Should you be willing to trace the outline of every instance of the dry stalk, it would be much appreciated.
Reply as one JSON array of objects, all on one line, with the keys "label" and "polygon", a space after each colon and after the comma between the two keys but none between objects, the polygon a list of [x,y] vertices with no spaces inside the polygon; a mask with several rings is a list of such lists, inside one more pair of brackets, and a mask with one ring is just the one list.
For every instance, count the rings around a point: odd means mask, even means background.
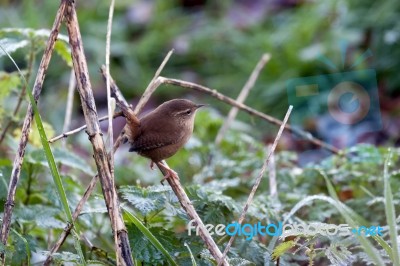
[{"label": "dry stalk", "polygon": [[[237,99],[236,100],[237,102],[243,104],[246,99],[251,89],[253,88],[256,81],[261,71],[271,58],[270,54],[266,53],[262,55],[262,56],[252,72],[249,78],[242,89]],[[234,121],[239,110],[237,107],[232,107],[227,117],[218,132],[215,140],[215,144],[218,146],[222,140],[225,135],[226,132],[229,128],[230,124]]]},{"label": "dry stalk", "polygon": [[[289,105],[289,108],[282,123],[272,146],[269,150],[268,153],[267,157],[262,167],[249,195],[245,205],[243,209],[239,219],[238,220],[238,224],[241,225],[247,213],[249,207],[252,202],[257,189],[260,184],[261,180],[268,165],[271,157],[275,150],[289,117],[293,107]],[[225,249],[223,255],[223,259],[226,256],[235,238],[234,234],[230,239]],[[220,260],[218,264],[218,265],[222,265],[222,260]]]},{"label": "dry stalk", "polygon": [[105,201],[110,218],[113,225],[113,233],[117,234],[118,244],[116,247],[117,256],[121,259],[121,265],[134,265],[129,244],[128,235],[121,214],[115,187],[113,185],[113,177],[111,169],[109,157],[106,151],[100,128],[98,121],[98,117],[95,104],[88,71],[86,59],[84,54],[82,40],[75,8],[75,4],[73,0],[63,0],[67,5],[65,15],[65,19],[69,36],[69,40],[72,54],[73,64],[77,79],[78,90],[80,97],[87,128],[88,135],[93,147],[94,153],[94,157],[97,167],[98,173],[102,188]]},{"label": "dry stalk", "polygon": [[134,114],[137,115],[140,113],[144,106],[146,104],[150,97],[155,91],[160,84],[159,85],[158,79],[160,75],[162,70],[168,61],[174,51],[173,49],[168,52],[168,53],[159,67],[156,72],[153,78],[145,90],[145,91],[139,101],[134,110]]},{"label": "dry stalk", "polygon": [[[59,140],[75,134],[80,132],[86,129],[87,127],[87,125],[82,125],[82,126],[75,129],[61,134],[57,136],[52,138],[53,139],[48,140],[49,143],[53,143]],[[113,116],[113,118],[123,116],[123,113],[121,112],[116,112]],[[108,115],[102,117],[97,121],[101,122],[107,120],[108,120]]]},{"label": "dry stalk", "polygon": [[[31,104],[29,104],[22,128],[21,138],[13,164],[13,167],[10,180],[7,197],[4,208],[3,221],[1,226],[0,239],[2,244],[6,245],[10,229],[12,213],[14,205],[16,189],[18,184],[22,164],[30,129],[32,124],[33,114],[33,109]],[[57,12],[54,23],[41,60],[34,84],[32,93],[35,100],[37,102],[39,98],[45,76],[51,57],[63,17],[66,6],[66,2],[62,2]],[[5,262],[5,254],[0,252],[0,261],[3,265]]]},{"label": "dry stalk", "polygon": [[[276,125],[281,126],[283,122],[279,120],[264,113],[258,111],[248,106],[238,102],[233,99],[207,87],[190,82],[185,81],[181,80],[162,77],[160,75],[159,79],[159,83],[164,84],[169,84],[191,89],[199,91],[210,95],[216,98],[221,101],[231,105],[240,109],[252,115],[263,119],[272,124]],[[328,150],[335,154],[339,154],[339,149],[333,146],[314,137],[309,133],[292,127],[288,124],[286,124],[285,129],[293,133],[298,135],[308,141],[320,147]]]},{"label": "dry stalk", "polygon": [[[199,234],[202,239],[205,243],[212,256],[216,259],[217,262],[221,262],[221,265],[229,265],[229,264],[219,249],[212,237],[194,208],[193,205],[185,192],[180,182],[179,178],[169,178],[166,179],[177,197],[181,205],[191,220],[195,221],[193,224],[197,226],[199,230]],[[164,176],[167,174],[165,167],[160,166],[161,163],[156,163],[158,168],[162,172]],[[168,166],[164,160],[163,164],[168,167]]]},{"label": "dry stalk", "polygon": [[[278,198],[277,188],[276,171],[275,157],[274,153],[272,153],[270,158],[270,162],[268,166],[269,178],[269,184],[270,194],[271,198],[276,199]],[[270,150],[272,149],[272,145],[268,145],[268,149]]]},{"label": "dry stalk", "polygon": [[[116,188],[114,180],[115,179],[114,172],[114,159],[113,144],[114,140],[113,131],[113,118],[112,116],[114,112],[114,108],[112,103],[110,85],[110,81],[108,77],[110,72],[110,53],[111,39],[112,23],[114,10],[115,0],[111,0],[111,3],[109,9],[109,14],[107,26],[106,43],[106,53],[105,60],[107,77],[106,80],[107,102],[108,118],[108,130],[109,150],[108,154],[109,158],[109,163],[111,174],[112,187]],[[114,214],[112,222],[113,224],[113,228],[117,228],[116,227],[117,222]],[[116,247],[118,244],[117,234],[114,234],[114,241]],[[117,265],[121,264],[120,263],[120,259],[117,251],[116,256]],[[112,199],[115,201],[116,203],[116,199]]]},{"label": "dry stalk", "polygon": [[76,80],[74,72],[72,68],[70,75],[68,90],[67,102],[63,128],[63,132],[65,132],[69,130],[71,121],[73,106],[73,98],[75,90],[76,84]]}]

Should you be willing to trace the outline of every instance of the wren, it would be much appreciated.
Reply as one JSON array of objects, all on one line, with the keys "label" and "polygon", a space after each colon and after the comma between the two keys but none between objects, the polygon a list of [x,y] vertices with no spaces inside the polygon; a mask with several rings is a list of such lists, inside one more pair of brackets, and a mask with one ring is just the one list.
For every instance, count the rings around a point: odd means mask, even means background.
[{"label": "wren", "polygon": [[153,162],[165,169],[167,173],[163,180],[170,177],[178,177],[174,171],[161,162],[174,155],[190,138],[193,132],[194,124],[194,120],[197,109],[203,106],[202,104],[196,104],[191,101],[184,99],[173,99],[162,104],[139,120],[139,126],[133,135],[129,136],[128,140],[131,145],[129,151],[135,152],[144,157],[151,159],[151,169],[153,166]]}]

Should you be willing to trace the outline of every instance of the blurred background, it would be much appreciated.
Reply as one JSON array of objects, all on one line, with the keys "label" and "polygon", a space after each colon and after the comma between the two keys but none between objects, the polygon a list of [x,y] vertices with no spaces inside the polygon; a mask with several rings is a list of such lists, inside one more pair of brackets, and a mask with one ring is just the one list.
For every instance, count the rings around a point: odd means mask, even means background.
[{"label": "blurred background", "polygon": [[[360,126],[333,129],[326,112],[327,100],[319,99],[319,109],[307,113],[295,104],[294,112],[303,118],[292,122],[340,148],[353,145],[358,142],[368,142],[374,144],[399,144],[399,94],[400,78],[398,74],[400,64],[397,59],[400,55],[399,34],[400,23],[398,19],[400,4],[394,0],[377,3],[373,1],[296,1],[292,0],[276,1],[208,1],[204,0],[132,1],[116,1],[112,34],[111,55],[111,73],[126,97],[134,104],[149,82],[166,53],[173,48],[175,52],[163,72],[164,76],[195,82],[217,90],[235,99],[263,53],[268,52],[272,58],[260,75],[245,104],[282,120],[288,105],[287,83],[290,79],[369,69],[376,70],[376,84],[373,89],[379,99],[376,119],[381,119],[380,127],[374,127],[371,135],[361,136],[350,141],[340,139],[357,133]],[[108,2],[88,1],[77,1],[79,20],[99,112],[105,115],[106,97],[105,85],[99,73],[99,67],[105,62],[104,55]],[[59,3],[55,1],[7,1],[1,0],[0,26],[4,28],[15,28],[50,29]],[[69,77],[69,67],[60,56],[54,56],[47,75],[42,98],[53,112],[45,114],[58,133],[61,129]],[[194,98],[198,101],[208,103],[222,116],[226,115],[230,107],[211,98],[185,89],[163,85],[154,95],[146,108],[151,109],[166,100],[178,97]],[[262,122],[257,124],[257,138],[267,141],[276,133],[276,127]],[[26,68],[31,47],[23,44],[13,55],[22,68]],[[286,140],[287,148],[303,151],[316,148],[306,142],[290,137]],[[34,75],[44,46],[33,47],[35,57],[33,68]],[[75,104],[72,127],[81,125],[79,104]],[[13,68],[8,59],[0,57],[0,68],[7,72]],[[240,113],[239,120],[254,125],[255,121],[246,114]],[[0,37],[22,39],[26,37],[2,31]],[[372,126],[361,130],[363,134]],[[116,128],[119,133],[121,125]]]}]

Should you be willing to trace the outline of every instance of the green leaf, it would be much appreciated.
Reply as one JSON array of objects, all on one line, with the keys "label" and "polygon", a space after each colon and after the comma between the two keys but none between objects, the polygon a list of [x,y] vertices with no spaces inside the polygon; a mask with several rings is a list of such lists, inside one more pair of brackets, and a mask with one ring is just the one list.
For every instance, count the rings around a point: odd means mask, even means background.
[{"label": "green leaf", "polygon": [[66,62],[69,67],[72,67],[72,59],[70,49],[68,43],[64,41],[61,41],[57,40],[54,48],[58,55]]},{"label": "green leaf", "polygon": [[[55,148],[53,151],[54,158],[56,163],[71,167],[72,168],[80,170],[84,172],[89,175],[93,176],[95,173],[89,165],[83,160],[78,156],[65,149]],[[43,150],[38,150],[38,149],[26,155],[26,161],[30,163],[37,164],[48,167],[47,159]]]},{"label": "green leaf", "polygon": [[[40,133],[34,123],[33,122],[31,131],[29,135],[29,141],[33,146],[38,147],[42,147]],[[54,135],[54,131],[53,127],[49,124],[45,122],[42,121],[43,126],[44,130],[46,133],[46,135],[51,137]],[[21,130],[20,128],[16,128],[13,133],[13,134],[16,139],[20,139],[22,134]]]},{"label": "green leaf", "polygon": [[20,86],[21,83],[18,73],[8,73],[1,71],[0,72],[0,89],[1,87],[0,94],[0,100],[1,100],[8,96],[12,90]]},{"label": "green leaf", "polygon": [[[16,28],[15,28],[4,28],[0,30],[0,43],[6,51],[10,54],[18,50],[27,46],[32,42],[41,49],[44,49],[47,41],[51,33],[51,31],[47,29]],[[69,67],[72,67],[72,59],[70,54],[69,41],[68,36],[59,33],[55,44],[54,51],[66,62]],[[6,53],[0,50],[0,57],[5,55]]]},{"label": "green leaf", "polygon": [[52,256],[53,260],[58,263],[61,263],[61,265],[64,265],[69,262],[72,263],[76,263],[72,265],[79,265],[80,261],[80,256],[76,254],[69,252],[62,252],[60,253],[54,253]]},{"label": "green leaf", "polygon": [[11,227],[12,232],[17,236],[16,240],[14,241],[15,245],[16,246],[14,246],[17,252],[16,256],[13,256],[13,262],[15,258],[18,262],[20,262],[26,258],[27,260],[27,265],[30,265],[30,260],[31,250],[28,242],[23,236],[13,229]]},{"label": "green leaf", "polygon": [[15,215],[18,220],[22,223],[34,223],[37,227],[52,229],[50,228],[61,229],[65,227],[65,223],[55,217],[61,213],[59,209],[47,206],[39,205],[30,205],[29,208],[23,208],[15,210]]},{"label": "green leaf", "polygon": [[13,53],[16,51],[29,45],[29,41],[27,40],[20,40],[9,38],[3,38],[5,39],[0,39],[0,44],[4,49],[6,51],[0,51],[0,58],[8,53]]},{"label": "green leaf", "polygon": [[[5,245],[1,242],[0,243],[0,251],[1,253],[5,253],[6,258],[12,258],[15,251],[14,245],[11,244]],[[7,261],[6,262],[7,264]]]},{"label": "green leaf", "polygon": [[151,186],[146,188],[142,188],[133,186],[125,186],[120,189],[123,198],[130,202],[143,216],[147,216],[152,212],[156,212],[161,210],[165,208],[167,200],[167,194],[171,194],[172,190],[168,187],[159,185],[157,186]]},{"label": "green leaf", "polygon": [[250,266],[257,265],[247,260],[240,258],[230,258],[232,259],[228,259],[229,265],[234,266]]},{"label": "green leaf", "polygon": [[280,257],[290,249],[294,247],[296,244],[296,242],[292,240],[284,242],[283,242],[278,245],[273,251],[273,252],[271,256],[273,260],[277,260]]},{"label": "green leaf", "polygon": [[[157,237],[148,229],[130,212],[126,208],[122,207],[124,211],[125,218],[131,223],[130,227],[128,224],[129,239],[131,244],[131,248],[136,259],[141,260],[148,263],[158,261],[162,259],[160,255],[163,254],[168,261],[172,265],[177,265],[175,261],[164,246],[168,246],[172,249],[171,243],[172,233],[161,229],[155,229],[156,234],[157,232]],[[158,233],[162,230],[164,233]]]},{"label": "green leaf", "polygon": [[[37,38],[39,37],[47,41],[51,33],[52,32],[48,29],[42,29],[22,28],[4,28],[0,29],[0,37],[3,37],[7,35],[10,35],[14,37],[25,38]],[[57,40],[61,40],[67,43],[69,42],[69,39],[67,35],[64,35],[59,33],[57,37]]]}]

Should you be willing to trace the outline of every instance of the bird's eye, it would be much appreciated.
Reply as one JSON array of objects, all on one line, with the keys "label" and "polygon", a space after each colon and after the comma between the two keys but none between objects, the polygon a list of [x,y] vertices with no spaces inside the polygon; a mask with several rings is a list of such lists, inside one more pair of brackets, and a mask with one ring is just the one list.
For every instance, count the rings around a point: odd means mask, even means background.
[{"label": "bird's eye", "polygon": [[190,109],[185,112],[187,115],[190,115],[192,111]]}]

